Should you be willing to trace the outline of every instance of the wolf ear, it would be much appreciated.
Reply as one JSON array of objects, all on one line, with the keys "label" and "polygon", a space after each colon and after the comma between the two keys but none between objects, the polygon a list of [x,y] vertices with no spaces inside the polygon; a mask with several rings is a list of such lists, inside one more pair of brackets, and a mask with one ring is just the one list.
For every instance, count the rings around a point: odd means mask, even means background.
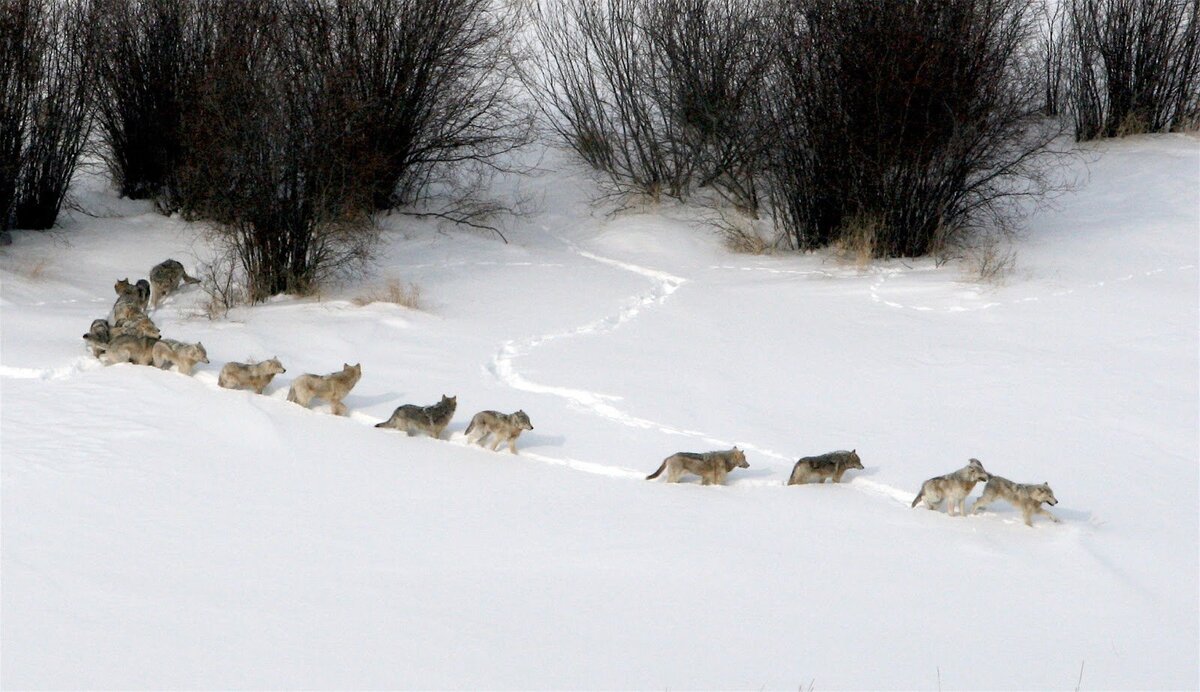
[{"label": "wolf ear", "polygon": [[854,449],[852,449],[851,452],[852,454],[856,454],[856,448]]}]

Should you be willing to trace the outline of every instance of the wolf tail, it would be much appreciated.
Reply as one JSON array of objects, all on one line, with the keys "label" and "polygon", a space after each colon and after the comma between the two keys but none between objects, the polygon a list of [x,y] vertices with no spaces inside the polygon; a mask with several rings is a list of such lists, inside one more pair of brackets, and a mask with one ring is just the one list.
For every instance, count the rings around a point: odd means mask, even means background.
[{"label": "wolf tail", "polygon": [[476,423],[475,419],[473,418],[468,425],[463,434],[470,434],[475,427]]},{"label": "wolf tail", "polygon": [[910,505],[914,509],[924,497],[924,489],[923,487]]},{"label": "wolf tail", "polygon": [[287,401],[291,402],[298,403],[298,399],[296,395],[295,383],[289,389]]},{"label": "wolf tail", "polygon": [[189,275],[183,270],[182,279],[185,283],[196,284],[201,283],[201,279]]},{"label": "wolf tail", "polygon": [[668,461],[664,460],[658,469],[651,474],[646,477],[646,480],[651,480],[657,478],[665,469],[667,462]]}]

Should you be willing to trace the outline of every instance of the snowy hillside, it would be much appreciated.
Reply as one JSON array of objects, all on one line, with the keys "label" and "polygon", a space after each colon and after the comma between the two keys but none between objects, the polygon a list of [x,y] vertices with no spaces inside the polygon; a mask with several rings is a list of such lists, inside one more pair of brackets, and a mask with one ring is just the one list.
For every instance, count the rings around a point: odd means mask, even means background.
[{"label": "snowy hillside", "polygon": [[[100,366],[78,337],[113,305],[113,281],[139,278],[168,256],[193,269],[206,255],[200,229],[96,188],[54,234],[18,232],[0,257],[0,488],[3,497],[1,677],[4,688],[909,688],[1197,688],[1200,684],[1200,140],[1175,136],[1137,138],[1095,147],[1078,189],[1029,219],[1014,270],[1000,287],[971,280],[961,267],[894,261],[862,269],[827,255],[731,255],[715,237],[665,213],[610,213],[587,205],[587,177],[568,168],[534,181],[543,209],[509,230],[509,245],[477,233],[392,220],[374,278],[309,299],[279,299],[214,322],[197,315],[202,292],[185,288],[151,315],[169,338],[203,342],[211,361],[192,377],[135,365]],[[1061,525],[1038,517],[1030,529],[1005,502],[966,519],[909,507],[923,480],[962,467],[973,456],[1001,477],[1053,486]],[[751,468],[734,470],[726,488],[644,481],[669,453],[729,448],[743,447]],[[337,370],[361,362],[364,377],[347,398],[348,419],[285,401],[295,376]],[[465,445],[462,432],[475,411],[520,409],[533,419],[514,456]],[[459,408],[444,442],[371,428],[403,403],[429,404],[456,394]],[[797,457],[856,447],[865,467],[841,485],[783,486]],[[222,363],[277,356],[287,368],[262,395],[216,387]],[[353,301],[390,277],[420,286],[423,309]]]}]

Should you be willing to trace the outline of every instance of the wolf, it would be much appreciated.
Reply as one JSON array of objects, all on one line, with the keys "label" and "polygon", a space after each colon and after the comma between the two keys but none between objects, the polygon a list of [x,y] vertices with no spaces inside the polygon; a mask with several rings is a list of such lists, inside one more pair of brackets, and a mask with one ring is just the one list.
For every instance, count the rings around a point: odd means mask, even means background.
[{"label": "wolf", "polygon": [[148,281],[144,279],[140,279],[134,284],[130,284],[127,278],[120,280],[114,284],[114,289],[118,297],[118,302],[126,302],[137,306],[139,310],[145,311],[149,303],[150,295],[150,285]]},{"label": "wolf", "polygon": [[502,443],[507,442],[511,453],[516,454],[516,441],[523,430],[534,430],[529,418],[523,410],[519,410],[511,414],[505,414],[487,409],[474,415],[465,431],[469,443],[477,443],[485,447],[484,440],[490,435],[492,439],[491,449],[495,452]]},{"label": "wolf", "polygon": [[84,340],[88,341],[94,356],[99,358],[105,350],[101,347],[107,344],[111,339],[111,331],[110,326],[107,320],[103,318],[99,318],[92,321],[89,331],[81,336]]},{"label": "wolf", "polygon": [[1034,513],[1044,515],[1056,523],[1060,523],[1060,519],[1041,506],[1043,502],[1052,506],[1057,505],[1057,500],[1047,482],[1037,485],[1016,483],[1002,477],[991,475],[981,496],[974,504],[972,514],[980,512],[989,504],[997,499],[1003,499],[1022,511],[1025,525],[1032,527],[1032,517]]},{"label": "wolf", "polygon": [[140,365],[151,365],[153,361],[153,349],[158,340],[157,338],[133,335],[114,336],[108,343],[103,345],[103,361],[110,365],[120,363],[129,362]]},{"label": "wolf", "polygon": [[172,259],[168,259],[151,268],[149,275],[149,282],[151,286],[152,302],[154,308],[158,307],[162,299],[177,289],[181,281],[191,284],[200,283],[200,279],[188,275],[180,262]]},{"label": "wolf", "polygon": [[288,400],[307,407],[313,398],[323,398],[331,403],[334,415],[347,415],[347,409],[341,401],[361,378],[361,364],[354,365],[344,364],[342,370],[328,375],[303,374],[294,380],[289,391]]},{"label": "wolf", "polygon": [[391,428],[406,432],[410,437],[420,433],[438,439],[451,420],[456,409],[456,396],[447,397],[443,394],[439,403],[425,407],[407,404],[397,407],[388,420],[375,425],[376,428]]},{"label": "wolf", "polygon": [[787,485],[814,483],[823,484],[826,479],[830,479],[835,483],[839,483],[845,472],[849,469],[864,469],[860,459],[855,450],[846,451],[842,450],[816,456],[800,458],[795,464]]},{"label": "wolf", "polygon": [[734,446],[731,450],[702,453],[680,452],[666,458],[657,470],[645,478],[649,480],[656,479],[665,469],[667,473],[667,482],[676,483],[684,473],[691,473],[700,476],[702,485],[724,485],[727,474],[735,468],[749,468],[743,451]]},{"label": "wolf", "polygon": [[129,316],[117,321],[111,331],[111,336],[132,335],[160,338],[161,334],[160,330],[148,316],[140,312],[135,312]]},{"label": "wolf", "polygon": [[154,346],[152,352],[153,363],[156,367],[167,369],[173,364],[177,365],[180,373],[190,376],[196,363],[201,362],[207,364],[209,363],[205,349],[201,343],[191,344],[171,339],[160,339]]},{"label": "wolf", "polygon": [[226,363],[221,370],[218,379],[218,385],[223,388],[239,388],[248,386],[254,389],[260,395],[276,374],[286,373],[286,370],[279,360],[274,358],[268,360],[246,364],[235,362]]},{"label": "wolf", "polygon": [[920,491],[911,504],[914,509],[923,499],[928,509],[933,510],[944,498],[947,502],[947,515],[953,515],[956,506],[960,516],[964,514],[964,506],[965,500],[977,482],[986,482],[991,477],[978,459],[971,458],[966,466],[952,473],[929,479],[923,483]]}]

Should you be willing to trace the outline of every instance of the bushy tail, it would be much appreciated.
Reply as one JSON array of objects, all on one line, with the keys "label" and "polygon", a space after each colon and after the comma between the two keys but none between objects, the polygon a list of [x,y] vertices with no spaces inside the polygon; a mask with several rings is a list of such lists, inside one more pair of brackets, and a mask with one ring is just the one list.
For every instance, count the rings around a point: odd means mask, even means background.
[{"label": "bushy tail", "polygon": [[658,469],[651,474],[646,477],[646,480],[651,480],[657,478],[664,471],[667,464],[667,460],[664,460]]},{"label": "bushy tail", "polygon": [[182,280],[186,283],[192,284],[196,284],[201,283],[201,279],[188,275],[185,270],[182,276]]},{"label": "bushy tail", "polygon": [[295,385],[294,383],[289,387],[289,391],[287,401],[297,403],[299,403],[296,393]]},{"label": "bushy tail", "polygon": [[464,435],[468,435],[472,432],[475,427],[476,423],[475,419],[473,418],[468,425],[464,432]]},{"label": "bushy tail", "polygon": [[920,502],[924,496],[924,489],[923,487],[910,505],[914,509]]}]

